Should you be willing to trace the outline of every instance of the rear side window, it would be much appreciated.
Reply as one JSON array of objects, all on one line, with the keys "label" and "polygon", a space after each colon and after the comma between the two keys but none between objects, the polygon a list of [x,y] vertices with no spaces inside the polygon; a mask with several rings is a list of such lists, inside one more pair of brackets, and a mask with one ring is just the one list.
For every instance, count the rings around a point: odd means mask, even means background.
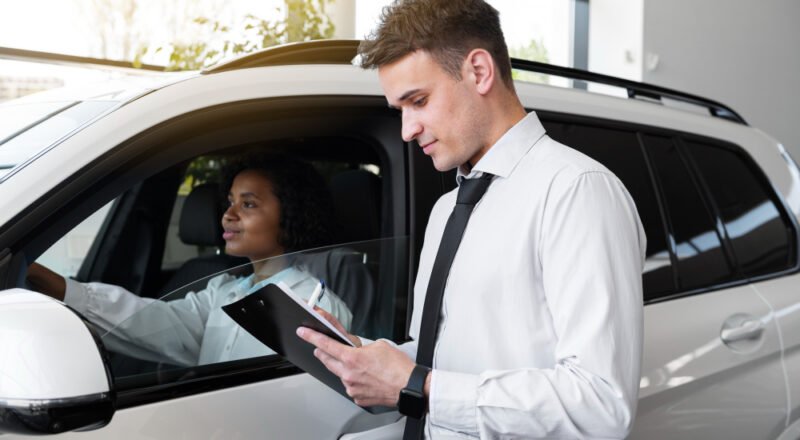
[{"label": "rear side window", "polygon": [[658,136],[646,135],[643,138],[655,172],[659,179],[665,204],[665,209],[674,239],[677,262],[679,289],[684,290],[706,287],[728,281],[733,275],[732,267],[722,247],[722,240],[716,227],[713,213],[708,209],[708,204],[703,198],[697,184],[687,165],[687,161],[672,138]]},{"label": "rear side window", "polygon": [[647,237],[646,257],[643,274],[643,287],[645,300],[674,293],[674,275],[663,222],[648,169],[637,137],[634,132],[579,124],[544,121],[547,132],[550,137],[591,157],[604,165],[622,181],[635,203]]},{"label": "rear side window", "polygon": [[758,174],[754,166],[741,155],[727,148],[693,141],[686,141],[687,150],[693,158],[712,197],[731,243],[732,249],[743,276],[751,277],[788,269],[793,265],[793,234],[788,219],[781,215],[765,179]]}]

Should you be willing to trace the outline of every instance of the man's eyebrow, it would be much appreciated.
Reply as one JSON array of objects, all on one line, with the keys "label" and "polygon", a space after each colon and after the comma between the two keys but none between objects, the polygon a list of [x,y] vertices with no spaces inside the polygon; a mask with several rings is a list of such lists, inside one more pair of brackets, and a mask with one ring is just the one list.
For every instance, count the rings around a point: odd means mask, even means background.
[{"label": "man's eyebrow", "polygon": [[[412,96],[420,92],[422,90],[420,89],[413,89],[406,92],[402,95],[401,95],[397,101],[398,102],[402,103],[402,102],[407,100]],[[400,108],[390,103],[389,102],[388,106],[393,109],[398,109]]]}]

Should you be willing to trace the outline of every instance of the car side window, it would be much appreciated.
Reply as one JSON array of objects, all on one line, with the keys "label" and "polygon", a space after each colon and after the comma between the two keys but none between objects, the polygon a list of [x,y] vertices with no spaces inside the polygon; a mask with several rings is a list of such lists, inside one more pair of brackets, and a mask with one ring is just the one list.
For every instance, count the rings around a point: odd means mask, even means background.
[{"label": "car side window", "polygon": [[716,227],[715,216],[709,210],[707,201],[702,197],[695,179],[689,170],[686,159],[681,153],[673,138],[651,135],[644,135],[643,139],[662,190],[667,217],[675,243],[679,289],[684,290],[707,287],[730,280],[732,276],[732,266],[727,257],[722,246],[722,240]]},{"label": "car side window", "polygon": [[[120,390],[134,390],[153,385],[180,382],[181,374],[202,376],[235,370],[257,363],[279,366],[281,362],[274,352],[243,330],[222,311],[221,307],[242,298],[268,282],[287,284],[302,299],[308,298],[321,279],[328,289],[319,304],[334,315],[352,332],[373,339],[392,336],[398,284],[397,279],[406,275],[407,237],[387,236],[385,205],[384,169],[376,157],[296,157],[308,164],[321,179],[329,195],[310,196],[310,190],[292,193],[297,202],[283,199],[281,207],[296,216],[320,212],[319,223],[293,223],[295,229],[302,227],[311,235],[327,234],[324,247],[302,248],[256,263],[233,252],[227,256],[220,220],[224,211],[222,185],[228,184],[222,171],[235,156],[228,154],[224,156],[198,156],[186,165],[173,167],[182,174],[170,191],[178,191],[171,222],[179,226],[158,228],[173,238],[167,237],[157,278],[163,281],[157,295],[141,294],[152,298],[139,298],[107,283],[94,285],[97,304],[113,300],[124,312],[102,317],[101,339],[108,350],[111,370]],[[217,250],[208,254],[202,250],[178,256],[170,240]],[[313,176],[302,174],[290,179],[300,185]],[[243,253],[247,243],[237,244]]]},{"label": "car side window", "polygon": [[603,164],[621,180],[631,195],[635,203],[647,237],[647,245],[645,265],[643,273],[643,287],[645,300],[674,292],[674,280],[672,264],[663,222],[649,172],[635,132],[580,124],[544,121],[547,132],[552,138],[589,156]]},{"label": "car side window", "polygon": [[65,277],[75,277],[80,269],[110,212],[114,202],[112,201],[102,207],[92,214],[53,244],[50,248],[37,258],[36,262],[45,266]]},{"label": "car side window", "polygon": [[759,178],[753,166],[747,162],[743,156],[730,149],[719,146],[686,140],[687,150],[693,158],[712,197],[730,241],[734,255],[744,277],[751,277],[789,269],[794,263],[791,243],[793,238],[793,231],[787,218],[782,215],[769,188],[763,178]]}]

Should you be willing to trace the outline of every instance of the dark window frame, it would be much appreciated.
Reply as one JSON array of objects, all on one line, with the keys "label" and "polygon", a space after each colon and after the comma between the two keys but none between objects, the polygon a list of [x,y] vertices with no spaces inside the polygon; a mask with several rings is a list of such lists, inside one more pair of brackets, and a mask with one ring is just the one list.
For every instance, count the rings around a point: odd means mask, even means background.
[{"label": "dark window frame", "polygon": [[[527,111],[535,110],[541,120],[548,120],[635,132],[641,148],[646,150],[646,146],[641,141],[641,135],[653,135],[671,138],[676,142],[682,157],[693,160],[685,151],[680,151],[685,140],[726,148],[741,157],[763,185],[780,216],[787,221],[793,239],[789,239],[790,251],[794,264],[789,268],[752,277],[743,277],[698,288],[683,290],[678,289],[677,278],[675,283],[676,291],[672,294],[650,299],[644,302],[645,305],[654,304],[772,279],[800,272],[800,226],[783,197],[758,163],[745,149],[729,141],[674,129],[608,119],[590,116],[527,108]],[[669,223],[669,218],[663,214],[668,212],[662,197],[662,185],[653,172],[652,159],[645,153],[645,161],[648,167],[648,172],[654,181],[654,187],[663,222]],[[665,231],[673,269],[673,274],[676,279],[679,275],[677,268],[674,237],[671,226]],[[702,195],[707,208],[713,213],[716,222],[720,222],[719,212],[716,207],[708,204],[710,193]],[[722,237],[724,252],[728,252],[732,247],[726,232]],[[733,272],[739,274],[742,270],[734,258]],[[690,174],[696,173],[693,162],[689,169]],[[708,190],[700,187],[701,194]]]}]

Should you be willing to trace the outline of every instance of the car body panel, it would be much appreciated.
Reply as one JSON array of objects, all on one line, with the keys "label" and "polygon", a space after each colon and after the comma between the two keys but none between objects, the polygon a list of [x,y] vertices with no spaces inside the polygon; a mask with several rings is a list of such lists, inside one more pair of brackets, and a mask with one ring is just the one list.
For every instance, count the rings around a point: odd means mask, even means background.
[{"label": "car body panel", "polygon": [[[703,294],[645,306],[645,336],[639,406],[631,438],[649,439],[768,438],[762,434],[785,424],[787,401],[777,324],[771,311],[749,285]],[[725,321],[736,314],[747,314],[762,322],[765,331],[758,339],[744,341],[744,346],[731,348],[721,340],[720,335]]]}]

